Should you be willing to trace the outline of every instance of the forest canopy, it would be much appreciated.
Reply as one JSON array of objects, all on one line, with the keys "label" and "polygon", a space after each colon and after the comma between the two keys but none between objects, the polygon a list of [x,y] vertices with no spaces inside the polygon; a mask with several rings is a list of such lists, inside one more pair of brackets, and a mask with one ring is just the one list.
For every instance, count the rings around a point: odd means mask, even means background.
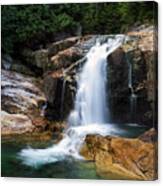
[{"label": "forest canopy", "polygon": [[35,5],[6,5],[2,6],[1,11],[2,22],[1,20],[2,28],[2,52],[12,54],[16,49],[24,46],[28,46],[32,47],[37,45],[55,41],[59,35],[67,35],[71,36],[76,35],[80,27],[80,29],[82,34],[105,34],[124,33],[136,24],[139,25],[147,23],[153,24],[155,18],[153,15],[153,11],[157,3],[151,2],[128,2],[122,3],[89,3],[85,4],[81,3],[77,4],[55,4],[47,5],[49,4]]}]

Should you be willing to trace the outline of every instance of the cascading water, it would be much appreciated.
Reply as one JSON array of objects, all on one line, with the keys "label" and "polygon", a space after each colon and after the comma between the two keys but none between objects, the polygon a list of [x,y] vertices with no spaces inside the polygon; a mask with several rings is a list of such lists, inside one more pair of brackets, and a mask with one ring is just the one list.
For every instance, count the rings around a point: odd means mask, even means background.
[{"label": "cascading water", "polygon": [[129,100],[130,98],[130,108],[131,122],[135,122],[135,118],[137,103],[137,96],[134,91],[133,84],[133,80],[132,76],[133,72],[133,65],[130,59],[129,60],[129,56],[126,56],[128,63],[129,68],[128,73],[128,87],[131,91],[131,94]]},{"label": "cascading water", "polygon": [[66,79],[63,79],[62,91],[61,98],[61,105],[60,114],[63,119],[63,111],[64,107],[63,109],[64,99],[65,91],[66,83]]},{"label": "cascading water", "polygon": [[80,75],[78,83],[78,89],[75,102],[75,107],[74,111],[70,114],[69,121],[70,124],[75,126],[80,125],[78,124],[85,125],[95,123],[104,123],[108,120],[106,119],[107,115],[106,93],[105,87],[106,85],[106,59],[107,49],[108,45],[106,44],[100,45],[98,42],[90,51],[87,56],[87,61],[83,68],[83,70],[81,74]]},{"label": "cascading water", "polygon": [[19,154],[19,158],[23,160],[23,163],[27,165],[36,167],[40,165],[52,162],[60,161],[66,158],[71,157],[82,159],[79,153],[80,148],[87,134],[102,134],[100,135],[116,134],[121,131],[118,131],[110,125],[104,123],[107,123],[109,119],[109,112],[107,103],[106,98],[106,92],[105,88],[106,82],[106,66],[107,56],[110,54],[122,44],[125,38],[123,35],[118,35],[111,38],[105,43],[101,45],[98,41],[95,46],[93,46],[86,56],[87,60],[79,77],[78,86],[75,103],[74,110],[71,112],[68,120],[70,127],[65,131],[63,139],[57,144],[50,147],[46,149],[33,149],[29,148],[27,149],[23,149]]}]

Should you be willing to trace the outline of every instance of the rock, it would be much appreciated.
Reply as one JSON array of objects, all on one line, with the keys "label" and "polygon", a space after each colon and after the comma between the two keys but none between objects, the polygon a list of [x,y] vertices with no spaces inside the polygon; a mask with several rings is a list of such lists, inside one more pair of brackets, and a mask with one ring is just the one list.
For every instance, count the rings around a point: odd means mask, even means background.
[{"label": "rock", "polygon": [[65,76],[64,72],[59,70],[49,73],[47,73],[44,77],[44,90],[48,104],[46,111],[46,114],[45,114],[49,119],[62,120],[66,119],[69,113],[73,106],[74,96],[73,90],[71,90],[71,78],[69,81],[68,76]]},{"label": "rock", "polygon": [[18,135],[26,133],[30,133],[33,132],[34,128],[34,127],[31,120],[30,119],[30,118],[25,115],[21,114],[10,114],[4,111],[2,111],[1,114],[1,131],[2,136],[9,135],[14,135],[18,134]]},{"label": "rock", "polygon": [[56,55],[52,57],[51,56],[51,61],[49,62],[48,69],[55,70],[56,70],[68,67],[69,66],[73,63],[77,61],[78,60],[83,57],[82,54],[82,50],[80,48],[74,47],[70,47],[72,48],[69,48],[60,52]]},{"label": "rock", "polygon": [[31,51],[33,50],[26,48],[28,49],[24,49],[22,53],[23,58],[25,59],[26,63],[29,67],[33,67],[37,73],[37,71],[42,71],[43,73],[43,71],[46,67],[48,65],[49,59],[48,54],[48,50],[46,49],[40,49],[35,51]]},{"label": "rock", "polygon": [[46,49],[41,49],[39,50],[38,50],[34,52],[33,53],[33,66],[35,66],[42,69],[45,69],[48,64],[49,61],[48,56],[48,50]]},{"label": "rock", "polygon": [[15,62],[11,65],[10,70],[11,71],[13,71],[27,75],[34,76],[35,76],[35,73],[31,71],[32,70],[25,65],[20,63],[22,62],[17,63]]},{"label": "rock", "polygon": [[153,128],[151,128],[151,129],[147,131],[143,134],[139,136],[139,139],[145,142],[152,142],[150,143],[154,142],[157,142],[157,133],[155,129]]},{"label": "rock", "polygon": [[128,104],[129,99],[128,98],[130,94],[128,86],[128,65],[126,59],[126,55],[123,49],[123,48],[120,47],[109,56],[108,57],[108,67],[107,72],[108,70],[108,75],[107,80],[108,78],[107,87],[109,94],[108,100],[109,104],[110,109],[111,108],[110,112],[111,116],[113,122],[126,122],[130,119],[129,110],[129,102]]},{"label": "rock", "polygon": [[[157,121],[157,32],[154,27],[146,27],[142,26],[136,31],[132,31],[128,33],[129,39],[119,48],[112,53],[108,58],[108,91],[110,96],[109,103],[111,110],[111,117],[113,122],[132,122],[142,124],[150,125],[152,127],[154,124],[156,129]],[[137,101],[135,110],[135,114],[134,121],[131,115],[131,94],[133,91],[137,98]],[[132,67],[132,88],[130,87],[129,82],[129,73],[130,63]]]},{"label": "rock", "polygon": [[[5,117],[4,120],[6,124],[8,119],[9,121],[7,122],[12,123],[12,116],[13,118],[13,124],[14,125],[10,124],[11,128],[4,128],[4,125],[3,128],[3,133],[7,135],[8,133],[8,135],[12,134],[12,127],[15,127],[14,131],[13,129],[13,134],[15,134],[15,131],[19,133],[26,133],[35,131],[40,132],[45,130],[47,125],[48,125],[48,121],[41,116],[41,107],[45,104],[46,100],[45,96],[43,92],[40,88],[40,84],[39,80],[22,74],[11,71],[2,70],[1,75],[1,88],[2,86],[1,95],[1,102],[2,110],[6,111],[8,113],[9,117]],[[19,122],[16,126],[17,118],[19,119],[19,115],[22,116],[22,122],[24,122],[25,124],[22,124],[22,129],[20,128],[21,131],[17,131],[17,126],[19,130]],[[30,125],[32,125],[32,130],[28,130]],[[26,124],[27,122],[27,129],[24,128],[26,128]],[[23,117],[24,117],[24,121],[23,121]]]},{"label": "rock", "polygon": [[83,57],[95,42],[95,41],[98,36],[93,36],[89,35],[91,36],[76,37],[72,37],[47,45],[46,49],[42,49],[36,50],[34,51],[28,48],[24,49],[21,54],[22,56],[25,60],[27,65],[35,70],[36,74],[42,75],[45,72],[51,70],[55,70],[67,67],[68,66],[75,62],[80,58]]},{"label": "rock", "polygon": [[27,143],[27,141],[30,146],[30,142],[32,146],[33,142],[37,142],[37,140],[40,145],[40,142],[49,141],[52,139],[52,135],[53,135],[50,131],[38,132],[33,131],[33,132],[28,133],[30,132],[28,132],[20,134],[15,134],[11,133],[10,135],[2,135],[2,142],[10,142],[14,143],[15,142],[21,144]]},{"label": "rock", "polygon": [[64,50],[76,44],[80,39],[80,37],[72,37],[68,38],[64,40],[59,41],[51,44],[48,46],[48,53],[50,57],[55,55],[60,51]]},{"label": "rock", "polygon": [[22,74],[11,71],[8,71],[2,70],[1,78],[2,93],[1,91],[2,99],[2,109],[10,113],[21,113],[26,114],[30,112],[33,112],[34,109],[39,109],[40,105],[47,101],[46,100],[46,99],[43,92],[37,86],[36,80],[37,79],[26,76]]},{"label": "rock", "polygon": [[2,68],[7,70],[10,69],[13,62],[13,60],[10,55],[2,55]]},{"label": "rock", "polygon": [[[128,33],[126,42],[109,56],[108,57],[108,77],[107,92],[109,93],[108,100],[111,114],[112,122],[136,123],[148,125],[152,126],[157,124],[157,76],[156,72],[157,68],[157,60],[153,57],[157,56],[157,51],[154,27],[148,27],[142,26]],[[104,35],[100,36],[96,35],[85,35],[87,36],[72,37],[50,44],[44,49],[33,51],[29,50],[23,51],[28,65],[34,69],[39,71],[39,75],[44,75],[44,82],[43,84],[48,104],[46,113],[52,118],[57,118],[58,121],[66,118],[71,109],[73,109],[73,101],[76,91],[77,81],[79,77],[78,75],[85,61],[84,57],[88,51],[95,43],[97,39],[102,43],[107,41],[109,37],[113,39],[114,35]],[[131,111],[131,95],[133,91],[136,96],[136,106],[133,119]],[[132,64],[132,89],[129,85],[129,64]],[[66,100],[66,103],[62,100]]]},{"label": "rock", "polygon": [[34,72],[31,71],[30,68],[29,69],[26,65],[25,66],[23,62],[16,60],[14,60],[10,57],[12,56],[6,55],[2,55],[2,67],[4,70],[8,70],[17,72],[22,73],[27,75],[31,75],[33,76],[35,75]]},{"label": "rock", "polygon": [[85,143],[81,149],[81,153],[86,159],[95,161],[96,168],[99,175],[105,178],[110,178],[108,177],[114,174],[115,178],[121,179],[152,180],[157,179],[157,152],[156,154],[157,143],[145,142],[138,138],[132,139],[117,137],[113,137],[109,136],[105,137],[98,135],[87,135],[86,140],[85,138]]},{"label": "rock", "polygon": [[81,38],[77,37],[70,37],[70,38],[50,44],[46,49],[40,49],[35,51],[31,51],[33,50],[27,48],[23,50],[22,55],[25,59],[27,64],[32,67],[32,66],[41,70],[44,72],[50,68],[52,67],[53,69],[53,66],[50,59],[52,56],[57,55],[57,53],[66,49],[70,47],[76,43]]}]

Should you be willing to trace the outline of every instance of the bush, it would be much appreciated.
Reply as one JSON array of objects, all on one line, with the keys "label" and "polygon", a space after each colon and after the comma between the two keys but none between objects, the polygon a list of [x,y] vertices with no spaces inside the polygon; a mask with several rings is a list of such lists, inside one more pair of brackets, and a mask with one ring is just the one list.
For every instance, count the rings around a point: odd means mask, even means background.
[{"label": "bush", "polygon": [[65,4],[45,5],[47,4],[39,5],[3,5],[1,10],[2,18],[2,52],[8,53],[12,54],[17,47],[22,48],[22,46],[31,46],[34,42],[36,44],[50,41],[54,41],[55,36],[62,32],[69,33],[74,36],[78,26],[81,25],[83,34],[108,34],[119,33],[126,30],[136,22],[142,23],[147,22],[152,23],[153,19],[153,10],[156,5],[154,2],[142,2],[132,3],[127,2],[125,3],[93,3],[81,4],[83,3],[75,4]]}]

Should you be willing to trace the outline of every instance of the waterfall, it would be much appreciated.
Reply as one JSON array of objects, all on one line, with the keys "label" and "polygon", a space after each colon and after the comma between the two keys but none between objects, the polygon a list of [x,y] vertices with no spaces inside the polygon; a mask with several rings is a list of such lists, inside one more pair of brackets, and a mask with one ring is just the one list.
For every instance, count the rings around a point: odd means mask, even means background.
[{"label": "waterfall", "polygon": [[109,111],[109,106],[106,100],[106,77],[107,58],[109,54],[110,54],[122,44],[125,39],[123,35],[118,35],[113,37],[109,38],[107,42],[101,44],[99,39],[94,46],[91,48],[86,57],[87,59],[79,76],[78,84],[75,102],[74,106],[74,110],[70,114],[68,121],[70,127],[65,131],[63,139],[59,143],[52,146],[46,149],[31,149],[33,148],[24,149],[19,153],[18,157],[22,160],[24,164],[31,166],[37,167],[43,164],[59,161],[61,161],[69,157],[73,157],[79,159],[84,159],[80,155],[79,151],[82,144],[87,134],[100,134],[102,135],[115,134],[121,131],[116,129],[112,125],[106,124],[109,119],[108,115]]},{"label": "waterfall", "polygon": [[60,115],[63,120],[63,111],[64,99],[65,91],[66,83],[66,79],[63,79],[62,91],[61,96],[61,101],[60,114]]},{"label": "waterfall", "polygon": [[131,118],[131,122],[135,122],[136,117],[134,116],[136,116],[137,102],[137,95],[134,93],[132,93],[130,97],[130,110]]},{"label": "waterfall", "polygon": [[43,116],[45,116],[45,111],[47,108],[47,103],[43,104],[43,106],[41,107],[41,111],[40,115]]},{"label": "waterfall", "polygon": [[76,94],[75,107],[74,109],[71,113],[68,120],[71,126],[84,125],[86,125],[94,123],[107,123],[109,120],[109,108],[108,106],[106,96],[107,98],[106,91],[106,80],[107,74],[106,70],[107,62],[107,56],[111,53],[118,47],[119,47],[122,41],[123,36],[120,36],[115,39],[111,39],[111,38],[105,43],[101,45],[98,41],[95,46],[91,48],[91,49],[87,55],[87,60],[79,77],[77,95]]},{"label": "waterfall", "polygon": [[126,57],[128,64],[129,68],[128,73],[128,87],[131,91],[130,98],[129,97],[130,103],[130,116],[131,116],[130,118],[131,122],[135,122],[136,116],[135,118],[136,113],[137,101],[137,96],[134,91],[133,84],[133,77],[132,79],[133,71],[133,65],[130,59],[129,60],[129,56],[126,56]]},{"label": "waterfall", "polygon": [[85,125],[93,123],[104,123],[108,120],[106,118],[107,114],[106,93],[105,87],[106,85],[106,65],[107,65],[105,56],[107,48],[107,45],[100,45],[98,42],[90,51],[87,56],[87,60],[79,77],[77,94],[76,97],[75,104],[75,108],[70,115],[69,120],[70,125]]}]

